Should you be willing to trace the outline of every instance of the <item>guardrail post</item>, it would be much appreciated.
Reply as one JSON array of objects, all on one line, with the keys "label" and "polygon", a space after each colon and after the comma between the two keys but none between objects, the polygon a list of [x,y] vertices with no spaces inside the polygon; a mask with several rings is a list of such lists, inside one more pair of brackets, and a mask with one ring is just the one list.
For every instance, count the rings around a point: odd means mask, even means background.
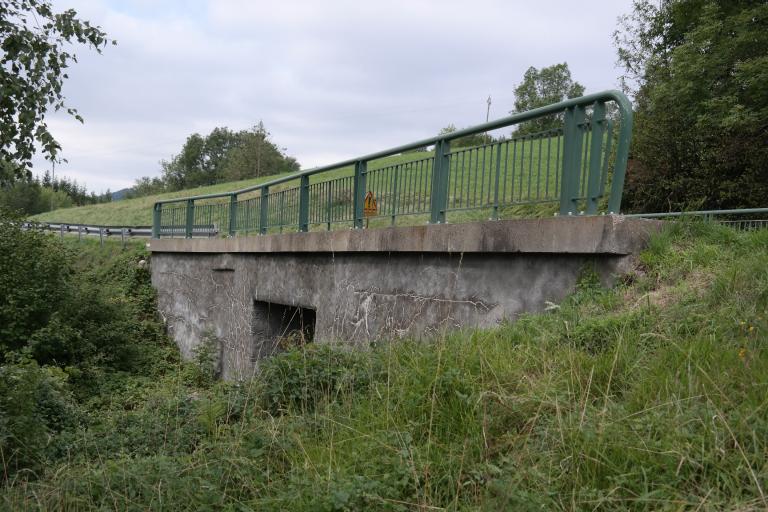
[{"label": "guardrail post", "polygon": [[561,185],[560,215],[572,215],[578,213],[578,198],[581,164],[581,157],[583,137],[581,126],[585,120],[585,113],[583,107],[576,106],[566,109],[565,114],[563,162]]},{"label": "guardrail post", "polygon": [[229,220],[229,228],[228,233],[230,237],[235,236],[237,227],[237,210],[238,206],[237,201],[237,194],[231,194],[230,197]]},{"label": "guardrail post", "polygon": [[307,232],[309,229],[309,176],[301,176],[300,180],[299,201],[299,232]]},{"label": "guardrail post", "polygon": [[365,196],[367,192],[366,187],[367,162],[363,161],[359,161],[355,163],[354,190],[353,204],[354,206],[354,228],[359,229],[364,228],[364,206]]},{"label": "guardrail post", "polygon": [[192,238],[193,234],[194,218],[194,200],[187,200],[186,216],[185,231],[185,238]]},{"label": "guardrail post", "polygon": [[259,234],[266,234],[268,226],[268,213],[269,191],[269,187],[266,186],[261,188],[260,205],[260,211]]},{"label": "guardrail post", "polygon": [[596,215],[598,208],[598,203],[599,195],[602,158],[603,141],[605,126],[605,104],[602,102],[596,102],[593,106],[593,110],[591,124],[591,138],[589,164],[589,169],[587,179],[587,200],[586,213],[589,215]]},{"label": "guardrail post", "polygon": [[155,203],[153,209],[152,239],[160,239],[161,223],[161,218],[162,204]]},{"label": "guardrail post", "polygon": [[430,223],[440,224],[446,222],[446,213],[448,201],[449,172],[450,162],[449,158],[450,144],[449,140],[438,140],[435,145],[435,151],[433,167],[432,179],[430,211]]}]

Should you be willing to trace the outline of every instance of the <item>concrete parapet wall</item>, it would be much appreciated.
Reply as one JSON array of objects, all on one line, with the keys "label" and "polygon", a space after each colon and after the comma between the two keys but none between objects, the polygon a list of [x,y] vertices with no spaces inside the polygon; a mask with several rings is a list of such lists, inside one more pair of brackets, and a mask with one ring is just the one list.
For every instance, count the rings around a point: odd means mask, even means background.
[{"label": "concrete parapet wall", "polygon": [[158,291],[159,309],[183,355],[189,358],[207,331],[220,341],[222,376],[229,379],[248,378],[258,368],[258,360],[280,350],[280,340],[274,336],[274,322],[264,318],[263,305],[298,307],[312,314],[312,334],[315,342],[339,341],[357,344],[403,337],[421,338],[434,336],[443,330],[465,327],[489,327],[523,313],[543,310],[547,302],[558,302],[571,292],[584,267],[593,267],[608,285],[616,274],[626,272],[632,256],[644,246],[650,233],[659,227],[656,222],[612,216],[543,219],[275,235],[206,240],[152,240],[152,281]]}]

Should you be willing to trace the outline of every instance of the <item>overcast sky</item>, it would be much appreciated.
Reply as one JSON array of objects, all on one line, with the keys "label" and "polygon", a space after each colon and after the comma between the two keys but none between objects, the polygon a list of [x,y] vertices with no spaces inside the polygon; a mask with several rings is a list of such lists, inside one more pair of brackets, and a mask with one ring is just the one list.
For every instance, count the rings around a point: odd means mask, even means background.
[{"label": "overcast sky", "polygon": [[[49,116],[49,125],[62,146],[68,163],[56,166],[56,170],[98,192],[131,186],[137,177],[159,175],[159,161],[177,153],[190,133],[208,134],[216,125],[245,130],[262,120],[276,143],[307,168],[372,152],[433,135],[449,123],[462,127],[485,121],[487,96],[492,96],[491,118],[505,116],[514,104],[513,90],[529,66],[542,67],[567,60],[574,78],[585,85],[588,93],[617,87],[619,72],[611,37],[620,15],[631,11],[631,0],[572,1],[566,0],[436,0],[324,1],[314,0],[53,0],[57,9],[75,8],[82,17],[102,27],[119,45],[107,47],[101,55],[80,48],[63,93],[85,119],[85,125],[60,115]],[[51,167],[50,163],[37,159],[36,173]]]}]

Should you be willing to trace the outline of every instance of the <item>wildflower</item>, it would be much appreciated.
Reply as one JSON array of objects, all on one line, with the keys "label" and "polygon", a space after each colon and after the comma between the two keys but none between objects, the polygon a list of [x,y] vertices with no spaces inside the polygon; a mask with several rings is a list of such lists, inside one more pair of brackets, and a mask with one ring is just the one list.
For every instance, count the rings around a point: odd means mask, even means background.
[{"label": "wildflower", "polygon": [[741,348],[738,353],[739,357],[742,359],[744,359],[747,353],[747,349],[745,348]]}]

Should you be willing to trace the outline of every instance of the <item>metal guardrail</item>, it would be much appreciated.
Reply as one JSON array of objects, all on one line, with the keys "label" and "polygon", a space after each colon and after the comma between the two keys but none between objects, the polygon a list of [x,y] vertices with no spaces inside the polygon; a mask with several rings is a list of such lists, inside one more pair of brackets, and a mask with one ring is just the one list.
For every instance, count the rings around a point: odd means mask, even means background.
[{"label": "metal guardrail", "polygon": [[[398,216],[422,216],[431,223],[445,223],[450,211],[488,210],[492,219],[499,219],[500,211],[515,206],[549,203],[558,207],[561,215],[597,214],[601,210],[608,213],[619,213],[632,128],[632,107],[626,96],[617,91],[605,91],[516,114],[473,127],[429,138],[364,156],[304,171],[236,191],[159,201],[154,204],[152,236],[195,236],[195,225],[214,225],[222,226],[222,233],[231,236],[244,232],[267,233],[271,230],[294,229],[303,233],[313,226],[323,226],[329,229],[336,225],[364,228],[369,219],[382,219],[394,225]],[[538,118],[551,118],[556,127],[542,132],[493,141],[476,147],[451,149],[451,142],[461,138],[515,125]],[[606,112],[608,103],[614,104],[619,117],[615,153],[612,149],[614,122]],[[403,154],[403,163],[377,164],[376,160]],[[435,146],[431,154],[423,151],[428,146]]]},{"label": "metal guardrail", "polygon": [[[102,244],[105,238],[119,236],[124,245],[126,239],[137,238],[151,238],[153,233],[152,226],[122,226],[104,225],[60,223],[41,223],[23,222],[22,229],[39,229],[56,233],[63,237],[67,235],[77,235],[79,240],[84,236],[98,236]],[[219,232],[216,225],[194,225],[192,232],[194,237],[213,237],[218,236]],[[185,233],[186,227],[182,226],[168,226],[163,229],[163,235],[172,236],[176,233]]]},{"label": "metal guardrail", "polygon": [[[670,212],[625,214],[626,217],[633,217],[661,219],[699,218],[706,221],[715,222],[732,227],[738,230],[749,231],[768,228],[768,208],[749,208],[745,209],[704,210],[696,211]],[[757,216],[762,218],[754,218]]]}]

